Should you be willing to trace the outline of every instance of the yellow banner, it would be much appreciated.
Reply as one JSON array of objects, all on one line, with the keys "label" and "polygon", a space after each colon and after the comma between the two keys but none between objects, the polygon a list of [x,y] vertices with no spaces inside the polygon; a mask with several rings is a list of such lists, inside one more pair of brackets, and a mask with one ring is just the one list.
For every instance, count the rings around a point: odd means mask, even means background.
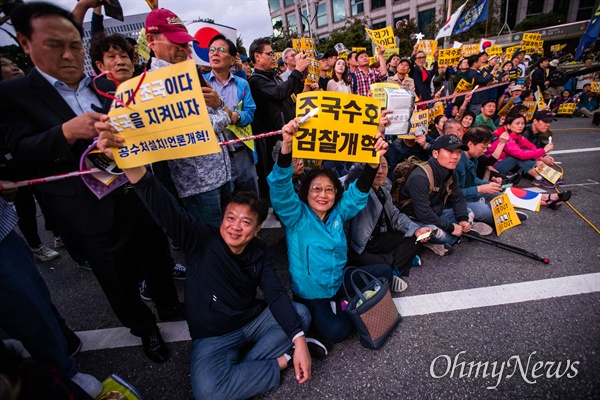
[{"label": "yellow banner", "polygon": [[555,44],[557,45],[552,45],[550,48],[552,52],[558,52],[565,48],[568,45],[566,44]]},{"label": "yellow banner", "polygon": [[543,167],[541,168],[536,167],[537,172],[545,179],[554,184],[561,178],[563,174],[557,170],[554,169],[544,164],[543,163]]},{"label": "yellow banner", "polygon": [[544,100],[543,94],[540,88],[538,86],[537,99],[537,106],[538,110],[544,110],[547,106]]},{"label": "yellow banner", "polygon": [[437,51],[437,47],[438,43],[436,40],[420,40],[418,43],[418,51],[423,51],[426,55],[427,56],[433,57],[433,54]]},{"label": "yellow banner", "polygon": [[399,51],[399,49],[397,46],[393,46],[395,47],[386,48],[383,55],[385,60],[387,61],[387,59],[393,55],[398,55]]},{"label": "yellow banner", "polygon": [[433,121],[437,116],[445,114],[444,113],[444,106],[443,102],[439,101],[434,104],[434,106],[428,109],[428,116],[429,120]]},{"label": "yellow banner", "polygon": [[150,60],[150,49],[147,40],[145,30],[145,28],[142,28],[139,35],[137,45],[137,50],[139,55],[146,60]]},{"label": "yellow banner", "polygon": [[592,81],[591,84],[591,92],[596,93],[600,93],[600,81]]},{"label": "yellow banner", "polygon": [[538,41],[525,41],[525,43],[522,49],[525,50],[526,54],[532,54],[536,52],[536,51],[542,53],[543,55],[543,46],[544,42],[545,41],[542,40]]},{"label": "yellow banner", "polygon": [[372,97],[380,102],[382,108],[385,108],[387,104],[387,97],[386,93],[384,89],[389,88],[398,89],[399,85],[394,83],[382,82],[377,82],[379,83],[374,83],[370,85],[370,89],[372,94]]},{"label": "yellow banner", "polygon": [[316,107],[320,108],[318,114],[310,119],[300,127],[293,141],[293,157],[308,159],[379,163],[378,153],[374,151],[375,139],[378,130],[380,101],[369,97],[336,92],[303,92],[297,96],[296,116],[302,117]]},{"label": "yellow banner", "polygon": [[414,139],[414,135],[415,136],[422,134],[427,134],[428,129],[429,115],[429,110],[422,110],[420,111],[414,111],[411,118],[410,122],[411,126],[410,125],[409,135],[398,135],[397,137],[401,138],[405,138]]},{"label": "yellow banner", "polygon": [[320,62],[314,59],[309,59],[308,73],[307,73],[304,84],[310,86],[313,82],[318,82],[320,75]]},{"label": "yellow banner", "polygon": [[564,103],[560,105],[558,109],[558,114],[569,115],[573,114],[576,108],[576,104],[574,103]]},{"label": "yellow banner", "polygon": [[485,49],[485,51],[488,55],[490,57],[495,55],[499,57],[501,56],[503,52],[501,47],[497,45],[493,45],[495,46],[491,46]]},{"label": "yellow banner", "polygon": [[193,59],[151,72],[148,72],[137,93],[134,92],[142,76],[135,77],[119,85],[115,96],[126,103],[134,96],[130,104],[126,108],[114,100],[109,115],[110,123],[118,131],[117,135],[125,139],[124,148],[112,149],[115,160],[119,168],[131,168],[159,161],[191,157],[220,152],[220,148],[207,112],[197,71]]},{"label": "yellow banner", "polygon": [[463,57],[467,57],[480,53],[480,47],[479,43],[475,43],[477,44],[463,44],[461,48],[462,50],[462,55]]},{"label": "yellow banner", "polygon": [[508,194],[505,193],[494,198],[490,203],[493,213],[496,230],[498,237],[503,232],[513,227],[521,224],[520,220],[517,215],[509,199]]},{"label": "yellow banner", "polygon": [[527,107],[527,117],[526,115],[527,121],[531,121],[536,110],[537,106],[537,102],[535,101],[525,101],[521,104],[526,107]]},{"label": "yellow banner", "polygon": [[505,49],[505,52],[507,56],[507,60],[511,60],[515,51],[520,47],[518,46],[513,46]]},{"label": "yellow banner", "polygon": [[397,47],[394,36],[392,27],[389,26],[384,28],[376,30],[372,30],[367,28],[365,30],[372,42],[380,46],[389,47]]},{"label": "yellow banner", "polygon": [[378,61],[378,57],[374,56],[375,57],[369,57],[369,65],[373,65],[374,63]]},{"label": "yellow banner", "polygon": [[[242,138],[252,136],[253,132],[250,124],[244,127],[231,124],[226,128],[233,132],[238,138]],[[250,150],[255,151],[254,140],[247,140],[243,142]],[[243,108],[243,101],[241,101],[236,108],[236,110],[241,111]]]},{"label": "yellow banner", "polygon": [[366,51],[366,47],[352,47],[352,51],[355,52]]},{"label": "yellow banner", "polygon": [[461,93],[473,89],[473,84],[468,82],[465,80],[461,78],[461,79],[458,83],[455,88],[454,93]]},{"label": "yellow banner", "polygon": [[510,97],[510,98],[507,103],[503,106],[497,114],[499,116],[506,116],[514,103],[515,99],[514,97]]},{"label": "yellow banner", "polygon": [[451,48],[447,49],[440,49],[438,52],[438,66],[450,65],[454,65],[458,64],[462,55],[462,51],[461,48]]},{"label": "yellow banner", "polygon": [[312,169],[317,168],[321,166],[323,160],[308,159],[304,159],[303,162],[305,170],[306,169]]},{"label": "yellow banner", "polygon": [[542,36],[542,34],[538,33],[524,33],[522,39],[524,41],[540,41]]}]

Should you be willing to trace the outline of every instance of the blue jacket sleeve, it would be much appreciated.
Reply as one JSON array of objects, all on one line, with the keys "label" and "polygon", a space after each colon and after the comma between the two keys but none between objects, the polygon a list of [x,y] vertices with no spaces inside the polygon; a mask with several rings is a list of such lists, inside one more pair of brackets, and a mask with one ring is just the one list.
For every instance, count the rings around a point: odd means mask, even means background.
[{"label": "blue jacket sleeve", "polygon": [[[295,193],[292,180],[293,168],[291,163],[286,167],[280,166],[280,159],[274,166],[272,172],[268,175],[267,179],[270,189],[270,196],[273,209],[277,214],[281,220],[283,224],[290,227],[296,224],[301,215],[302,203],[297,194]],[[291,159],[291,155],[281,155],[281,153],[279,158],[287,156]]]},{"label": "blue jacket sleeve", "polygon": [[254,115],[256,110],[256,105],[252,96],[250,88],[248,82],[244,80],[236,78],[235,77],[236,81],[238,93],[238,98],[243,101],[242,110],[236,110],[240,115],[240,119],[237,124],[239,126],[246,126],[250,124],[254,119]]}]

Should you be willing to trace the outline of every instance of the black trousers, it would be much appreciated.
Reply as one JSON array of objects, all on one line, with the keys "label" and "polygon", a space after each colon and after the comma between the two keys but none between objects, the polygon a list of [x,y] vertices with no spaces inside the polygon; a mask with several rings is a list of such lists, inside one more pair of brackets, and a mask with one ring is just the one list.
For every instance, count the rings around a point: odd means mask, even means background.
[{"label": "black trousers", "polygon": [[348,265],[360,266],[373,264],[384,263],[397,268],[403,276],[408,276],[411,266],[412,260],[422,247],[421,243],[415,243],[415,236],[406,237],[400,232],[395,231],[382,233],[373,237],[367,244],[362,254],[359,254],[350,248],[348,256]]},{"label": "black trousers", "polygon": [[140,299],[138,287],[141,271],[146,280],[150,294],[158,309],[171,307],[179,301],[172,277],[172,264],[166,235],[151,217],[132,189],[126,194],[115,195],[115,210],[112,229],[105,234],[85,235],[68,235],[68,241],[74,241],[87,259],[113,310],[122,324],[131,330],[132,335],[140,336],[155,328],[156,320],[150,308]]}]

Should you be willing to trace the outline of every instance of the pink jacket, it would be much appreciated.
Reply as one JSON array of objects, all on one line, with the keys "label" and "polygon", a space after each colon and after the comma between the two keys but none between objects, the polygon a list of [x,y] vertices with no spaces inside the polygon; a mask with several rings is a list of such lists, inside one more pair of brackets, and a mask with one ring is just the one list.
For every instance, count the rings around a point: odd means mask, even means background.
[{"label": "pink jacket", "polygon": [[[520,134],[514,133],[509,131],[510,140],[505,145],[503,150],[498,159],[500,161],[504,159],[508,156],[511,156],[520,160],[536,159],[536,160],[545,155],[545,150],[542,148],[538,148],[532,143]],[[495,140],[487,151],[486,156],[491,155],[495,150],[499,144],[499,140]],[[509,129],[504,126],[497,128],[494,134],[496,138]]]}]

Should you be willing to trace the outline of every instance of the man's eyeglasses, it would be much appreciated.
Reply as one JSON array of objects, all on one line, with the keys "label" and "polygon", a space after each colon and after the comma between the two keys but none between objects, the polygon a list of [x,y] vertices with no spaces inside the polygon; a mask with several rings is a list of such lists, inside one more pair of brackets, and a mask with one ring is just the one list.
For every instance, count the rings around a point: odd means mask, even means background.
[{"label": "man's eyeglasses", "polygon": [[336,188],[330,186],[324,187],[315,185],[310,187],[310,192],[313,194],[320,194],[324,191],[326,195],[335,195],[337,192]]},{"label": "man's eyeglasses", "polygon": [[228,52],[227,51],[224,47],[218,47],[213,46],[209,47],[209,54],[213,54],[218,53],[224,54]]},{"label": "man's eyeglasses", "polygon": [[275,53],[272,51],[268,52],[260,52],[261,54],[265,54],[271,57],[274,57]]}]

